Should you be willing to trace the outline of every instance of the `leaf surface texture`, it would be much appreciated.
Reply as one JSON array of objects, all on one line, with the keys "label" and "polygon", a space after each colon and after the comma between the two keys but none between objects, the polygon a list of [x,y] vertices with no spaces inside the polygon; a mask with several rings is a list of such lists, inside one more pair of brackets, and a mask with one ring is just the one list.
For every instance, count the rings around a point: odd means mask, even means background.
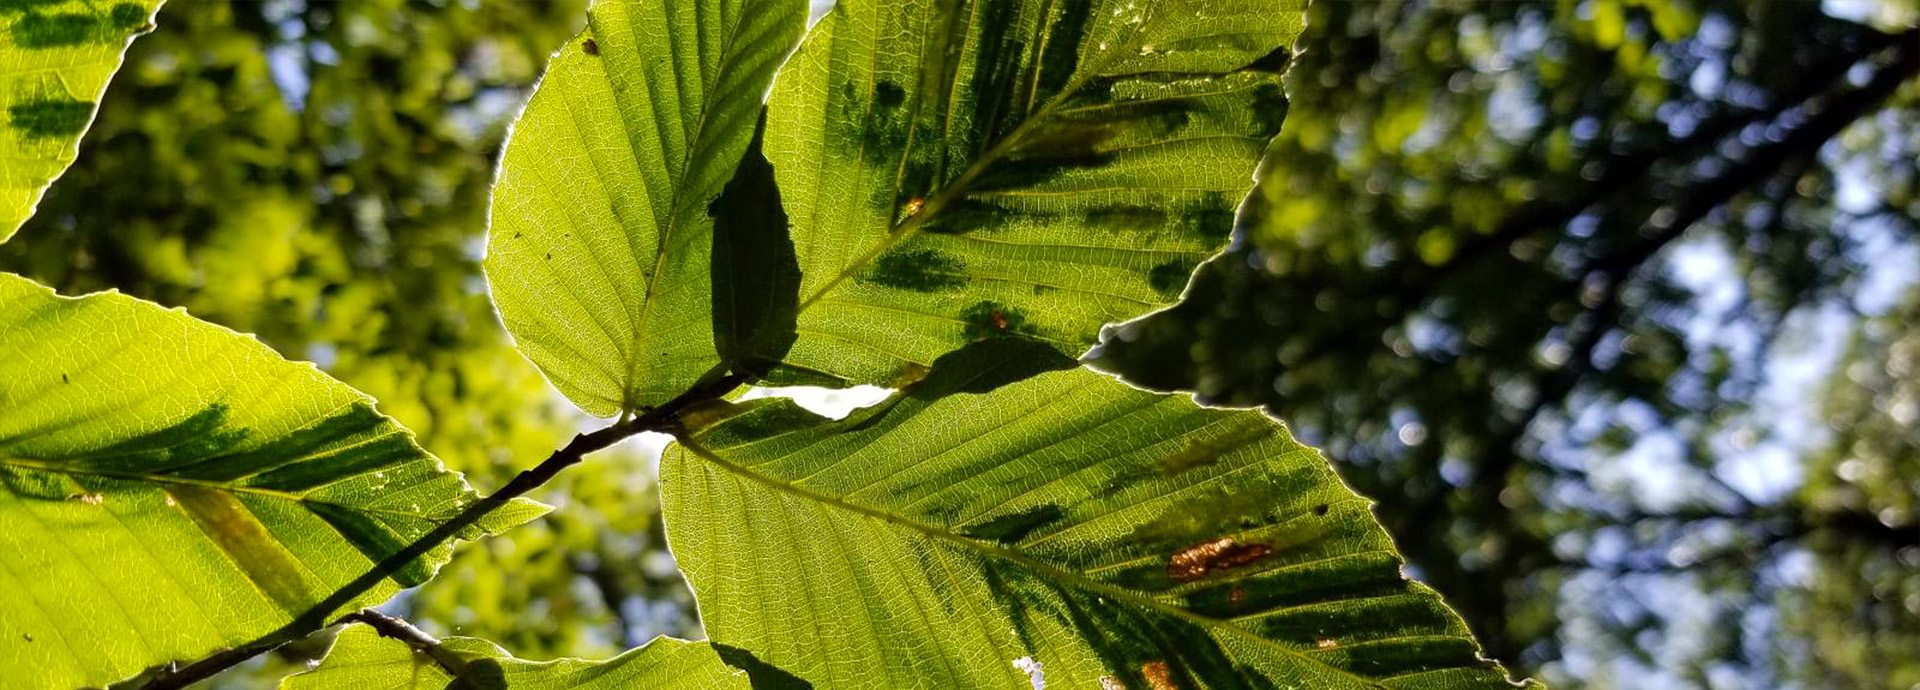
[{"label": "leaf surface texture", "polygon": [[[113,292],[68,299],[18,276],[0,274],[0,668],[9,689],[101,687],[161,663],[193,659],[274,630],[477,499],[463,479],[415,444],[411,434],[374,409],[371,399],[305,364],[285,361],[256,339]],[[369,606],[428,579],[451,554],[449,543],[395,573],[352,605]],[[534,518],[545,508],[523,500],[495,512],[463,536],[470,539]]]},{"label": "leaf surface texture", "polygon": [[70,166],[78,154],[79,141],[93,120],[100,99],[133,37],[149,29],[160,0],[109,2],[69,0],[49,2],[0,2],[0,112],[6,126],[0,128],[0,242],[6,241],[33,213],[47,186]]},{"label": "leaf surface texture", "polygon": [[1281,74],[1301,25],[1303,3],[1265,0],[844,0],[815,27],[777,81],[769,103],[767,148],[791,222],[802,279],[796,339],[774,379],[792,383],[897,385],[917,378],[934,359],[967,343],[999,337],[1036,338],[1076,357],[1096,340],[1101,327],[1175,302],[1195,265],[1226,244],[1237,206],[1253,185],[1256,165],[1286,113]]},{"label": "leaf surface texture", "polygon": [[745,649],[821,688],[1025,687],[1036,662],[1047,687],[1098,688],[1509,688],[1500,668],[1480,658],[1464,623],[1430,589],[1402,578],[1400,557],[1363,500],[1342,484],[1319,453],[1294,441],[1283,426],[1256,412],[1203,409],[1188,398],[1142,392],[1088,368],[1051,372],[981,394],[967,390],[970,379],[991,378],[1008,357],[943,359],[928,378],[889,402],[839,421],[826,421],[784,401],[761,404],[672,448],[661,465],[669,540],[701,604],[703,623],[714,641]]},{"label": "leaf surface texture", "polygon": [[571,401],[592,414],[609,416],[663,403],[687,389],[720,362],[714,339],[710,270],[716,201],[752,139],[768,83],[798,38],[808,12],[802,0],[601,0],[588,10],[588,27],[554,56],[537,90],[512,131],[494,188],[486,269],[495,303],[520,348]]}]

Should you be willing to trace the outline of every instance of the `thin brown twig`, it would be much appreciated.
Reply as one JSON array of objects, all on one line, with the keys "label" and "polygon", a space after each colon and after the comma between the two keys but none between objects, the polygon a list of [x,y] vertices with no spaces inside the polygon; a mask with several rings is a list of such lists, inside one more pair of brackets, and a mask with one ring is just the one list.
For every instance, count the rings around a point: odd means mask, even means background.
[{"label": "thin brown twig", "polygon": [[371,609],[365,609],[342,616],[335,624],[364,623],[381,636],[406,643],[417,652],[425,654],[450,675],[457,677],[465,670],[466,662],[442,646],[439,640],[404,619]]},{"label": "thin brown twig", "polygon": [[519,473],[505,486],[474,503],[453,518],[382,560],[358,577],[279,628],[241,645],[214,653],[186,666],[159,671],[141,690],[178,690],[328,626],[329,617],[431,550],[461,534],[496,509],[548,482],[564,469],[580,462],[586,455],[643,432],[671,432],[680,429],[679,414],[700,403],[711,401],[745,382],[745,377],[737,374],[703,376],[700,384],[673,400],[641,414],[588,433],[579,434],[537,466]]}]

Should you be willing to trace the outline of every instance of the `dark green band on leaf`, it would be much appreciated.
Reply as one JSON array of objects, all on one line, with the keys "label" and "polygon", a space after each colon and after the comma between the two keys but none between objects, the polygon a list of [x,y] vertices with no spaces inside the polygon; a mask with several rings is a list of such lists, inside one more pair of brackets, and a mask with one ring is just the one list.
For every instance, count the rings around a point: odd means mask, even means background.
[{"label": "dark green band on leaf", "polygon": [[9,125],[23,133],[26,137],[39,139],[75,136],[84,130],[94,109],[94,103],[50,98],[8,105]]}]

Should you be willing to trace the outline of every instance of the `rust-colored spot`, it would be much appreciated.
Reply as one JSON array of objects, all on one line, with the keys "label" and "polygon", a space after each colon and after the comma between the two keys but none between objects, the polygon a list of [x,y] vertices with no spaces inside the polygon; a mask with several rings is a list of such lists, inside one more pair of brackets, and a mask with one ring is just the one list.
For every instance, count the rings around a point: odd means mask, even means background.
[{"label": "rust-colored spot", "polygon": [[1316,647],[1321,650],[1329,650],[1339,647],[1339,643],[1330,639],[1321,638],[1316,640]]},{"label": "rust-colored spot", "polygon": [[1014,336],[1033,336],[1038,332],[1028,318],[1018,309],[992,301],[981,301],[965,310],[962,315],[965,326],[962,333],[969,341],[976,342]]},{"label": "rust-colored spot", "polygon": [[1229,602],[1234,605],[1238,605],[1243,604],[1246,598],[1246,592],[1242,587],[1236,586],[1229,592]]},{"label": "rust-colored spot", "polygon": [[890,387],[897,388],[903,388],[924,379],[930,372],[930,366],[916,362],[904,362],[890,382]]},{"label": "rust-colored spot", "polygon": [[1116,677],[1108,675],[1106,676],[1100,676],[1099,681],[1101,690],[1127,690],[1123,681]]},{"label": "rust-colored spot", "polygon": [[1170,669],[1164,661],[1153,661],[1143,665],[1141,670],[1146,679],[1154,690],[1178,690],[1178,686],[1173,681]]},{"label": "rust-colored spot", "polygon": [[595,39],[589,38],[583,41],[582,45],[582,49],[585,54],[592,56],[597,56],[601,53]]},{"label": "rust-colored spot", "polygon": [[906,216],[911,216],[919,212],[924,204],[924,198],[916,196],[908,199],[904,207],[904,212]]},{"label": "rust-colored spot", "polygon": [[1273,554],[1273,548],[1264,544],[1252,544],[1242,545],[1231,538],[1221,538],[1187,548],[1172,555],[1167,566],[1168,575],[1176,581],[1186,582],[1198,579],[1213,571],[1230,569],[1248,564]]}]

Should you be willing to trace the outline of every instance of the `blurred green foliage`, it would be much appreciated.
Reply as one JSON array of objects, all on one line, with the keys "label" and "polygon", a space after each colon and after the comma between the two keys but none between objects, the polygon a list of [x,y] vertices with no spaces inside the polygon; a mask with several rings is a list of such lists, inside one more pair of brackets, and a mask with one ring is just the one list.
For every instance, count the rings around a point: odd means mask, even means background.
[{"label": "blurred green foliage", "polygon": [[[1879,294],[1913,284],[1920,203],[1920,40],[1911,10],[1858,3],[1871,23],[1835,18],[1819,3],[1731,3],[1678,0],[1590,0],[1557,3],[1317,2],[1289,83],[1293,107],[1237,247],[1202,270],[1180,308],[1116,329],[1098,357],[1139,383],[1194,391],[1219,404],[1264,406],[1328,451],[1349,481],[1370,498],[1418,572],[1468,617],[1491,653],[1558,686],[1910,687],[1919,668],[1910,577],[1920,559],[1920,523],[1911,509],[1915,484],[1883,480],[1870,500],[1837,501],[1821,447],[1882,446],[1886,458],[1914,458],[1912,424],[1843,422],[1901,407],[1857,401],[1844,411],[1813,409],[1821,376],[1848,322],[1884,311]],[[1879,316],[1877,333],[1916,328],[1910,317]],[[1867,383],[1835,378],[1837,398]],[[1800,418],[1835,414],[1831,429]]]},{"label": "blurred green foliage", "polygon": [[[166,5],[157,20],[162,28],[135,44],[73,169],[51,190],[36,218],[0,250],[0,266],[73,294],[115,288],[260,337],[288,357],[311,360],[379,401],[382,409],[419,434],[422,444],[486,491],[541,460],[584,423],[512,348],[493,313],[478,268],[493,163],[508,125],[547,58],[584,21],[583,2],[195,2]],[[552,483],[539,498],[560,507],[553,516],[502,538],[469,545],[433,583],[401,599],[400,609],[430,630],[495,639],[526,659],[568,655],[608,656],[659,633],[694,633],[690,597],[664,553],[648,455],[630,450],[603,454]],[[325,650],[321,638],[223,682],[230,687],[265,687],[289,661]]]},{"label": "blurred green foliage", "polygon": [[[1182,306],[1113,331],[1099,361],[1146,385],[1197,390],[1209,402],[1265,406],[1328,451],[1347,480],[1369,498],[1420,574],[1462,611],[1495,656],[1562,687],[1911,687],[1920,681],[1920,436],[1914,435],[1920,296],[1912,295],[1920,227],[1920,41],[1912,2],[1882,2],[1850,22],[1817,3],[1727,3],[1702,0],[1587,0],[1537,3],[1317,2],[1289,83],[1293,106],[1236,249],[1202,269]],[[113,287],[248,332],[365,390],[484,491],[542,458],[582,424],[509,344],[488,302],[478,268],[493,161],[507,126],[546,58],[582,21],[581,3],[369,0],[331,3],[191,1],[165,7],[156,32],[136,43],[74,165],[0,257],[0,265],[74,294]],[[428,630],[496,639],[519,657],[606,656],[655,634],[697,632],[687,593],[663,548],[649,458],[629,449],[569,470],[541,496],[561,507],[551,518],[463,550],[442,576],[398,604]],[[257,687],[325,644],[318,639],[224,679],[223,687]],[[1755,482],[1754,467],[1787,473],[1788,480]]]},{"label": "blurred green foliage", "polygon": [[[1842,687],[1920,687],[1920,665],[1914,652],[1920,649],[1920,547],[1914,547],[1913,525],[1920,520],[1920,327],[1920,292],[1912,292],[1898,307],[1856,325],[1838,374],[1827,384],[1821,404],[1835,436],[1826,451],[1814,458],[1797,501],[1828,519],[1879,522],[1812,531],[1803,546],[1814,558],[1812,579],[1841,585],[1788,592],[1783,608],[1791,627],[1807,631],[1812,646],[1794,656]],[[1861,533],[1879,535],[1880,539],[1853,538]]]}]

